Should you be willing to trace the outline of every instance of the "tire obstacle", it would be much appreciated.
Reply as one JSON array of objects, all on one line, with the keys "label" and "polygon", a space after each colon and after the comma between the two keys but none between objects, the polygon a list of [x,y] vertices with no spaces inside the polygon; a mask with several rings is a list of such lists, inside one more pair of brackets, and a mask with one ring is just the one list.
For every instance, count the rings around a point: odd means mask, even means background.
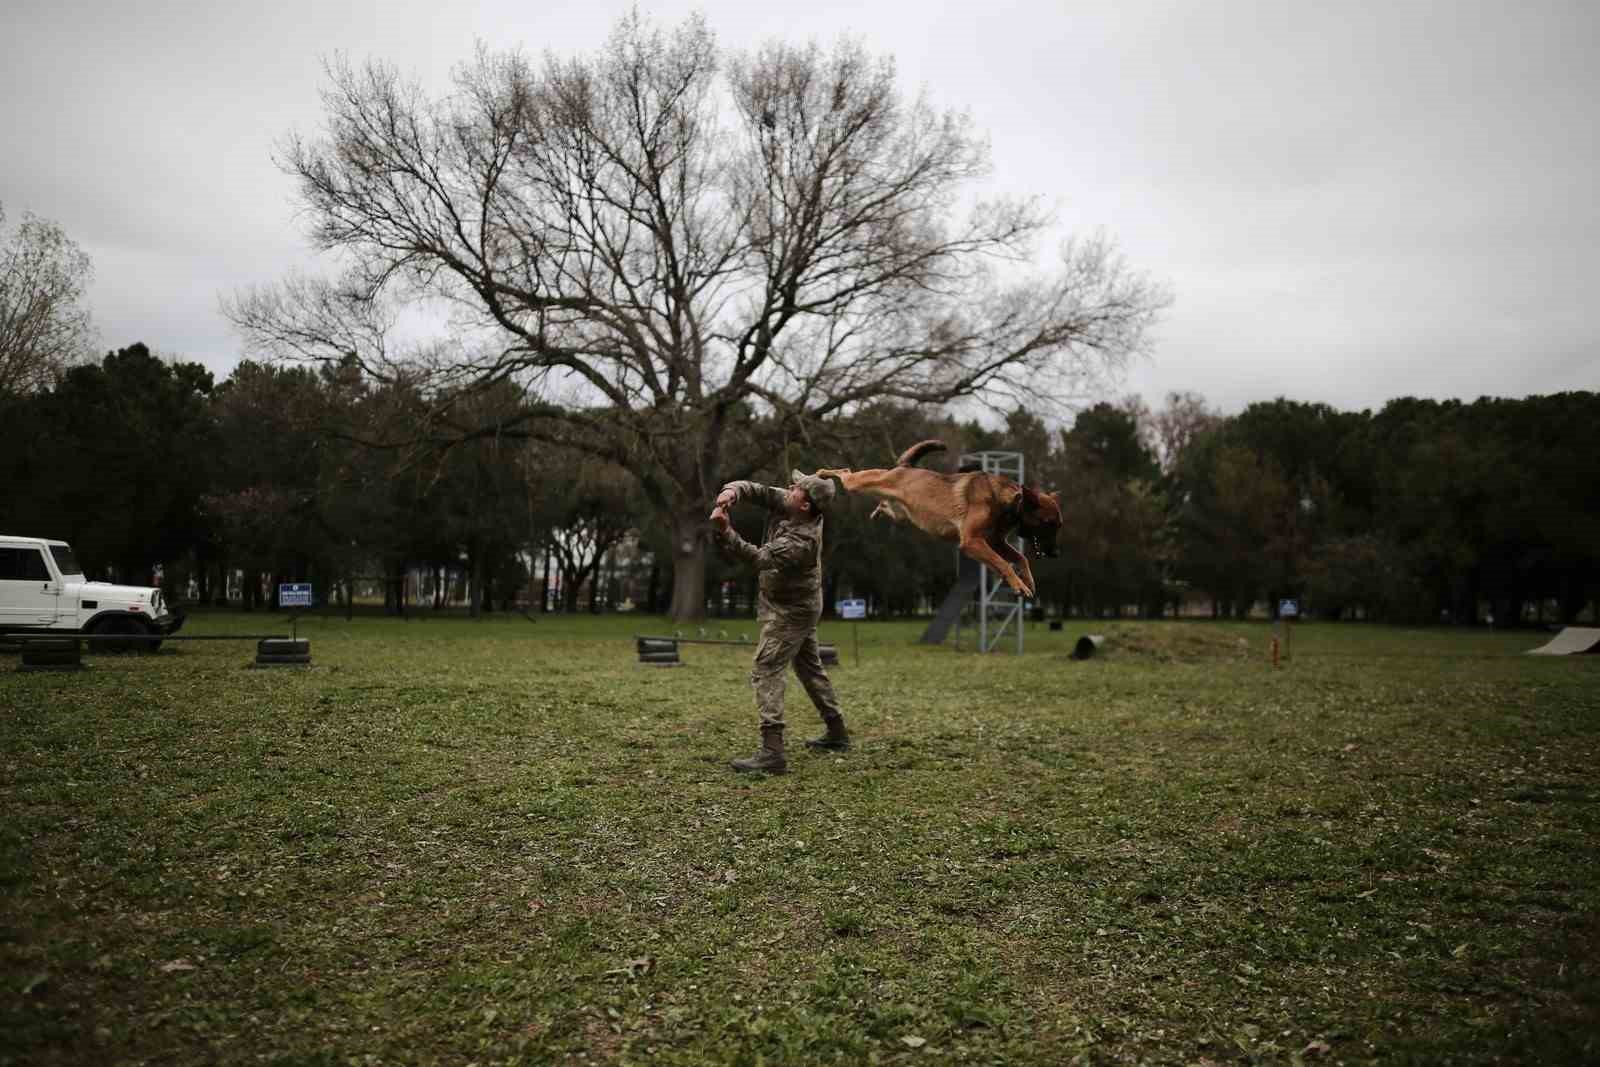
[{"label": "tire obstacle", "polygon": [[[682,644],[693,644],[735,646],[753,648],[755,643],[747,639],[741,640],[635,635],[636,647],[639,664],[657,666],[683,666],[678,646]],[[819,643],[818,650],[823,666],[839,666],[839,659],[836,645]]]},{"label": "tire obstacle", "polygon": [[113,650],[126,650],[130,644],[144,643],[156,646],[168,642],[193,641],[257,641],[256,655],[251,667],[302,666],[311,664],[310,641],[277,635],[248,634],[242,635],[110,634],[75,633],[62,635],[6,635],[5,645],[16,645],[21,654],[18,672],[87,670],[82,658],[84,645],[104,644]]},{"label": "tire obstacle", "polygon": [[261,667],[292,665],[309,665],[311,661],[309,639],[277,638],[259,640],[254,666]]}]

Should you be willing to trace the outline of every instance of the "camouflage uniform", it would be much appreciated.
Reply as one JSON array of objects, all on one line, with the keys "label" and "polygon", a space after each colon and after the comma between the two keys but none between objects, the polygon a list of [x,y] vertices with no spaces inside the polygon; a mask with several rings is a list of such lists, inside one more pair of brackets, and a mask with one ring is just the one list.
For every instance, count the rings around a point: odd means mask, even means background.
[{"label": "camouflage uniform", "polygon": [[785,490],[742,480],[724,487],[736,491],[736,502],[756,503],[775,513],[768,523],[760,549],[745,541],[731,528],[716,535],[723,551],[758,569],[760,590],[758,617],[762,627],[751,676],[763,730],[783,728],[784,669],[790,664],[825,722],[834,725],[842,719],[837,700],[821,662],[815,631],[823,606],[821,563],[823,520],[820,514],[812,521],[793,521],[784,516]]}]

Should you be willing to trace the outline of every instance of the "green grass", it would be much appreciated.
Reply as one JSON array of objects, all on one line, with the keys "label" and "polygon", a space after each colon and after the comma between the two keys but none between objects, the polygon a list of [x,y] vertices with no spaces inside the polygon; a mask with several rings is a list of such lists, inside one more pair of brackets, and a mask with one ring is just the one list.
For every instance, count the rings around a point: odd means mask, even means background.
[{"label": "green grass", "polygon": [[[1025,657],[918,647],[913,625],[862,624],[858,667],[849,624],[823,624],[845,659],[833,673],[857,746],[843,758],[804,751],[816,717],[791,680],[791,774],[751,781],[724,766],[756,743],[747,649],[686,645],[682,669],[637,667],[628,635],[666,628],[659,619],[307,620],[314,667],[249,670],[250,644],[192,643],[148,657],[94,656],[81,674],[0,672],[0,1063],[546,1063],[1580,1062],[1600,1052],[1600,658],[1520,657],[1535,636],[1303,624],[1283,670],[1267,664],[1267,625],[1120,623],[1030,629]],[[187,633],[281,631],[281,620],[200,614]],[[1065,652],[1089,628],[1109,635],[1102,656],[1076,663]],[[712,621],[735,638],[754,623]]]}]

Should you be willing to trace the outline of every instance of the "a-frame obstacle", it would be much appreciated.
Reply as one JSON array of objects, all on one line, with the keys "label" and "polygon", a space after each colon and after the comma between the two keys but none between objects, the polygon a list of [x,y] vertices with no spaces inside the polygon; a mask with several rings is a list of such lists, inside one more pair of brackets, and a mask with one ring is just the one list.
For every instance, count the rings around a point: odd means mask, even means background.
[{"label": "a-frame obstacle", "polygon": [[[998,645],[1008,628],[1014,627],[1017,654],[1024,652],[1024,605],[1012,593],[1002,577],[957,550],[957,581],[946,596],[920,639],[921,643],[942,644],[952,624],[956,627],[958,643],[961,615],[976,593],[978,621],[978,652],[988,652]],[[1008,477],[1024,485],[1025,462],[1022,452],[986,451],[961,455],[958,470],[976,470]]]}]

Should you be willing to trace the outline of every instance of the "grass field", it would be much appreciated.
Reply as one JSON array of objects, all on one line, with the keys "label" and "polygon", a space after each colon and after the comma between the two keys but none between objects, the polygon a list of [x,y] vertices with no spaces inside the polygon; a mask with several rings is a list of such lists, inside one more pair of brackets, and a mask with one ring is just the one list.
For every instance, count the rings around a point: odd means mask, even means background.
[{"label": "grass field", "polygon": [[[1104,623],[1104,655],[1076,663],[1064,654],[1086,627],[1030,628],[1025,657],[918,647],[912,624],[862,624],[858,667],[848,624],[823,624],[845,659],[832,674],[858,745],[843,758],[803,751],[817,719],[790,679],[791,774],[750,781],[725,768],[756,743],[746,649],[688,645],[682,669],[637,667],[628,635],[665,627],[658,619],[305,621],[314,667],[251,670],[249,644],[192,643],[148,657],[93,656],[85,673],[20,673],[0,667],[0,1063],[539,1063],[1594,1062],[1600,1047],[1600,658],[1520,657],[1539,636],[1304,624],[1283,669],[1269,667],[1266,624]],[[197,615],[187,634],[282,630],[279,619]],[[736,636],[753,622],[712,622]]]}]

